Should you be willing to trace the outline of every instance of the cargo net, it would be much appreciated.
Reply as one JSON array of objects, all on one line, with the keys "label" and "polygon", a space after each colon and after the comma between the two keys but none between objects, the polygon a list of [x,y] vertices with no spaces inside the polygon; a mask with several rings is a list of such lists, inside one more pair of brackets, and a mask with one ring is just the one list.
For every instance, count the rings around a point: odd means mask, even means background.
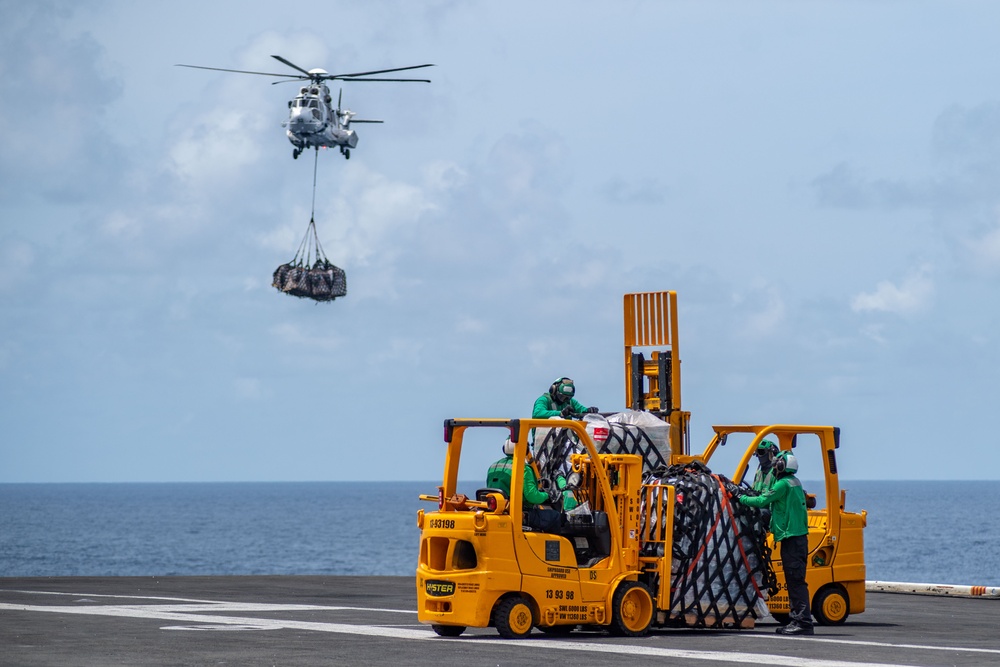
[{"label": "cargo net", "polygon": [[634,425],[617,423],[609,423],[608,438],[598,446],[599,453],[628,454],[637,454],[643,458],[643,472],[667,467],[667,463],[659,448],[652,440],[647,432],[640,427]]},{"label": "cargo net", "polygon": [[[667,441],[668,425],[655,417],[657,425],[642,427],[634,424],[611,421],[626,413],[621,413],[608,419],[597,415],[585,415],[586,427],[600,454],[637,454],[643,459],[643,472],[665,468],[669,461],[661,452],[669,452],[669,445]],[[555,481],[558,475],[568,476],[572,466],[568,458],[575,453],[581,453],[585,450],[571,430],[562,428],[536,428],[534,457],[539,467],[540,478]]]},{"label": "cargo net", "polygon": [[331,301],[347,294],[345,271],[330,262],[325,255],[319,242],[314,219],[311,219],[304,237],[293,259],[289,262],[281,265],[274,271],[272,286],[280,291],[295,297],[312,299],[318,302]]},{"label": "cargo net", "polygon": [[[662,533],[667,517],[656,515],[657,508],[667,507],[657,495],[663,492],[658,485],[672,485],[675,489],[669,619],[668,624],[697,627],[753,627],[754,620],[768,614],[767,597],[777,591],[775,576],[770,565],[770,549],[765,541],[768,529],[759,510],[731,500],[723,485],[729,480],[713,473],[698,461],[687,464],[666,467],[644,474],[644,493],[640,535]],[[662,556],[666,545],[662,542],[645,542],[641,549],[644,556]]]}]

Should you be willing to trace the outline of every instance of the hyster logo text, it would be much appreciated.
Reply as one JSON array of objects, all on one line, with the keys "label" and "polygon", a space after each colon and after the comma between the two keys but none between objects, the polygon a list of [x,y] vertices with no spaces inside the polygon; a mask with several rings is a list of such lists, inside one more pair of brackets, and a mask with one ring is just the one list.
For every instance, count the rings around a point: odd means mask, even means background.
[{"label": "hyster logo text", "polygon": [[443,596],[452,595],[455,590],[455,584],[452,582],[436,580],[428,580],[425,585],[425,590],[428,596]]}]

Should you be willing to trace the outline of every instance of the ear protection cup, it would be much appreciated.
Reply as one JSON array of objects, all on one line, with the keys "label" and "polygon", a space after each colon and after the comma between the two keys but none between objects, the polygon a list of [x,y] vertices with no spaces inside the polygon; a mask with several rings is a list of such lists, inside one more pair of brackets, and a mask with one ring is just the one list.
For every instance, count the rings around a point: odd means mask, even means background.
[{"label": "ear protection cup", "polygon": [[789,451],[781,451],[775,459],[773,464],[773,468],[777,475],[787,472],[794,474],[799,471],[796,457]]}]

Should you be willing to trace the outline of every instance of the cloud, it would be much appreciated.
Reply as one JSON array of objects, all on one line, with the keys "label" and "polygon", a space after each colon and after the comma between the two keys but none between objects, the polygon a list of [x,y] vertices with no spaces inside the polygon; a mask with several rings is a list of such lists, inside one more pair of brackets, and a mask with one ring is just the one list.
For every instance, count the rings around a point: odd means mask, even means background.
[{"label": "cloud", "polygon": [[834,208],[859,209],[894,209],[906,207],[926,207],[933,200],[947,195],[937,185],[927,182],[898,180],[883,178],[869,179],[857,168],[846,162],[841,162],[826,173],[819,176],[812,180],[811,184],[821,205]]},{"label": "cloud", "polygon": [[32,268],[36,260],[34,248],[28,243],[18,240],[9,240],[0,245],[0,292],[12,291],[25,283],[32,280]]},{"label": "cloud", "polygon": [[996,269],[1000,268],[1000,226],[999,226],[987,232],[979,239],[969,243],[969,247],[973,255],[983,267],[990,269]]},{"label": "cloud", "polygon": [[67,25],[79,7],[74,3],[35,2],[21,3],[6,2],[0,23],[0,77],[0,146],[0,197],[9,201],[28,192],[40,192],[45,198],[58,202],[78,202],[93,199],[108,186],[116,182],[125,168],[124,152],[104,124],[106,109],[121,96],[123,85],[117,78],[106,73],[103,63],[104,50],[89,34],[73,32]]},{"label": "cloud", "polygon": [[940,114],[934,123],[932,133],[932,151],[935,158],[941,163],[955,166],[963,170],[976,166],[985,167],[992,172],[1000,161],[1000,102],[986,102],[974,107],[966,107],[959,105],[953,105]]},{"label": "cloud", "polygon": [[612,203],[621,204],[654,205],[663,203],[665,199],[665,187],[653,178],[646,178],[635,180],[627,180],[620,177],[616,177],[606,182],[602,189],[605,195]]},{"label": "cloud", "polygon": [[908,208],[923,208],[941,211],[972,208],[987,203],[991,205],[1000,200],[1000,103],[988,102],[973,107],[950,106],[934,120],[928,141],[928,174],[921,176],[897,177],[869,177],[863,168],[844,160],[812,180],[811,184],[820,205],[834,208],[889,210]]},{"label": "cloud", "polygon": [[888,281],[880,281],[873,292],[859,294],[852,299],[851,307],[854,312],[885,312],[903,315],[917,312],[927,308],[934,293],[934,283],[930,276],[931,268],[925,264],[903,280],[898,286]]},{"label": "cloud", "polygon": [[324,352],[334,351],[342,347],[345,342],[344,337],[324,332],[319,334],[310,332],[304,327],[289,323],[283,323],[272,326],[269,333],[284,347]]},{"label": "cloud", "polygon": [[259,400],[270,397],[272,393],[271,389],[258,378],[240,377],[233,380],[233,386],[236,396],[242,399],[249,400]]},{"label": "cloud", "polygon": [[733,294],[732,301],[742,314],[737,319],[741,324],[740,333],[756,337],[766,337],[782,329],[786,318],[786,306],[777,287],[760,280],[755,280],[746,288]]}]

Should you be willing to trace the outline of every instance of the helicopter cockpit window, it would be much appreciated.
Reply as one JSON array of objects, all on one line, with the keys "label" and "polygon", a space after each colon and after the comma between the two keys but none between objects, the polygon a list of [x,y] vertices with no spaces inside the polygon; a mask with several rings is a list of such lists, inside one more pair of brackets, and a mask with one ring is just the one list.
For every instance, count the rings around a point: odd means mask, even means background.
[{"label": "helicopter cockpit window", "polygon": [[314,99],[311,99],[308,106],[311,108],[318,108],[318,100]]}]

